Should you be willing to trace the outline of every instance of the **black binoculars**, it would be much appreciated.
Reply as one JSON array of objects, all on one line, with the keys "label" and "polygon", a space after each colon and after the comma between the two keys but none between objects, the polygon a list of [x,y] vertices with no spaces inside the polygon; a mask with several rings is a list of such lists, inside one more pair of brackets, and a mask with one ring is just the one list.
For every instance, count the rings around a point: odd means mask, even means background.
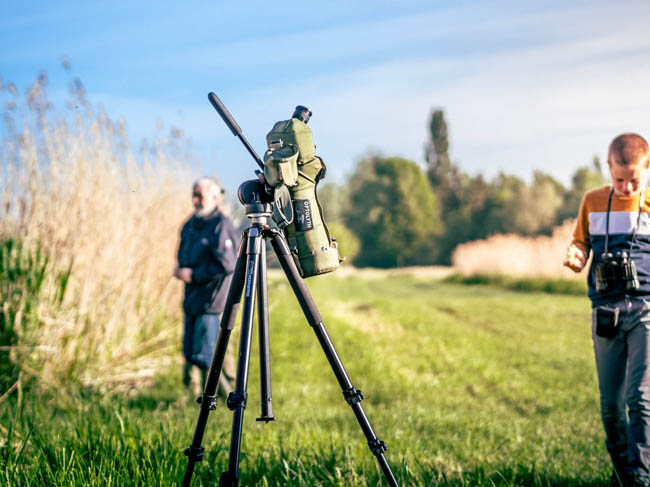
[{"label": "black binoculars", "polygon": [[623,251],[615,254],[607,253],[601,255],[602,262],[595,264],[595,278],[596,290],[599,292],[610,290],[624,285],[625,290],[630,290],[639,289],[640,285],[635,264],[630,258],[627,252]]}]

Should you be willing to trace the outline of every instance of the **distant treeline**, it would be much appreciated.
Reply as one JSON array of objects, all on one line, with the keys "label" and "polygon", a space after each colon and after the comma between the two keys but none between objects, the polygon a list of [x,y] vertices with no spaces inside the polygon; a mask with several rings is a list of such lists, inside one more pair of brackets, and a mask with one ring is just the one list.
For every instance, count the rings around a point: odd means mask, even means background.
[{"label": "distant treeline", "polygon": [[447,124],[442,110],[433,110],[429,126],[429,138],[425,151],[427,166],[424,171],[416,162],[396,157],[370,155],[359,161],[354,172],[343,186],[328,184],[319,191],[328,223],[332,221],[334,237],[340,228],[342,253],[357,266],[390,267],[410,265],[449,264],[452,251],[458,244],[500,233],[511,233],[529,236],[542,234],[550,235],[553,228],[577,214],[581,197],[585,191],[607,183],[600,162],[596,156],[591,164],[576,169],[568,188],[543,171],[535,171],[530,184],[515,176],[501,173],[492,180],[486,180],[481,174],[473,176],[462,171],[450,159]]}]

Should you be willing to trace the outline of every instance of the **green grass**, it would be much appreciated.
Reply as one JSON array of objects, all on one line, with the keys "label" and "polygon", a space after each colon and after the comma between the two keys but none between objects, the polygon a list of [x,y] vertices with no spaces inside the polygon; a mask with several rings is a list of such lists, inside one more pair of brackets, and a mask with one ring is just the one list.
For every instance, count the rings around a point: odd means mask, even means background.
[{"label": "green grass", "polygon": [[490,285],[512,290],[526,292],[543,292],[551,294],[565,294],[583,296],[587,294],[587,286],[584,279],[576,280],[571,280],[559,278],[527,277],[517,277],[502,275],[478,274],[477,275],[465,276],[458,274],[453,274],[445,278],[445,282],[462,284],[470,286],[475,285]]},{"label": "green grass", "polygon": [[[365,392],[364,408],[378,436],[389,445],[386,455],[401,486],[605,486],[610,472],[599,415],[589,325],[589,305],[586,297],[538,292],[517,292],[494,285],[465,285],[406,276],[372,279],[331,275],[307,280],[334,343],[354,385]],[[187,462],[182,452],[190,443],[199,407],[181,390],[179,370],[161,370],[157,386],[124,395],[74,391],[25,392],[19,409],[14,394],[0,405],[0,422],[8,431],[0,433],[0,486],[162,486],[179,484]],[[322,486],[369,487],[387,485],[311,329],[307,325],[286,281],[273,277],[270,287],[270,301],[274,423],[260,425],[257,347],[253,349],[240,469],[242,486]],[[203,444],[207,457],[196,468],[193,485],[217,485],[220,474],[226,469],[232,413],[222,404],[211,414]]]}]

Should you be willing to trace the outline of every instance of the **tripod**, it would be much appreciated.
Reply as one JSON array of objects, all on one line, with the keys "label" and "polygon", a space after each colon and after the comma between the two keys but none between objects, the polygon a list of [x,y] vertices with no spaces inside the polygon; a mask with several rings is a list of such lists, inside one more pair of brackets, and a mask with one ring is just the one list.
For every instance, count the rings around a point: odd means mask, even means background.
[{"label": "tripod", "polygon": [[247,398],[247,387],[255,301],[257,296],[260,349],[261,415],[257,420],[267,422],[274,420],[271,401],[268,301],[266,271],[266,240],[270,241],[273,249],[309,323],[313,329],[341,387],[346,402],[351,406],[369,445],[391,487],[399,487],[384,454],[387,448],[384,442],[377,438],[361,405],[364,394],[353,386],[337,354],[324,326],[321,316],[296,266],[285,238],[281,232],[268,226],[268,221],[271,215],[271,206],[262,183],[252,180],[242,184],[239,189],[239,198],[245,206],[246,214],[252,224],[243,232],[232,282],[228,293],[213,357],[202,395],[199,399],[200,411],[191,446],[184,452],[189,458],[182,486],[189,487],[196,461],[202,461],[204,449],[201,445],[209,412],[216,408],[218,382],[231,332],[234,327],[243,291],[244,295],[235,389],[227,398],[227,406],[233,413],[228,469],[220,476],[219,487],[237,487],[239,479],[239,465],[243,419]]}]

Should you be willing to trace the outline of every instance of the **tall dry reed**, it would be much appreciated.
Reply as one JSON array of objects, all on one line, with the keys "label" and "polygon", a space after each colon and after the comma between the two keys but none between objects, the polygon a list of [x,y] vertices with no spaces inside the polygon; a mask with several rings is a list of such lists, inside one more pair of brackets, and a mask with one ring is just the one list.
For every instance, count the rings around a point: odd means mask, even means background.
[{"label": "tall dry reed", "polygon": [[554,229],[551,236],[525,237],[511,234],[503,235],[494,235],[484,240],[470,242],[459,245],[452,254],[452,264],[458,272],[465,275],[486,274],[496,274],[527,277],[545,277],[575,279],[585,279],[585,273],[576,274],[562,265],[566,250],[572,238],[575,221],[569,220]]},{"label": "tall dry reed", "polygon": [[[127,136],[124,122],[112,122],[105,113],[88,102],[81,84],[75,80],[72,87],[68,113],[54,112],[45,95],[46,77],[42,74],[23,99],[12,84],[2,86],[7,103],[0,175],[2,182],[0,215],[2,238],[16,238],[31,247],[40,246],[51,262],[38,308],[38,326],[22,334],[14,359],[20,361],[22,370],[37,376],[45,383],[57,385],[70,377],[88,384],[135,384],[173,362],[178,349],[181,285],[171,278],[179,226],[191,209],[189,198],[191,179],[184,166],[183,141],[178,131],[172,130],[169,137],[157,139],[136,152]],[[60,285],[53,269],[71,271],[63,302],[55,300]]]}]

